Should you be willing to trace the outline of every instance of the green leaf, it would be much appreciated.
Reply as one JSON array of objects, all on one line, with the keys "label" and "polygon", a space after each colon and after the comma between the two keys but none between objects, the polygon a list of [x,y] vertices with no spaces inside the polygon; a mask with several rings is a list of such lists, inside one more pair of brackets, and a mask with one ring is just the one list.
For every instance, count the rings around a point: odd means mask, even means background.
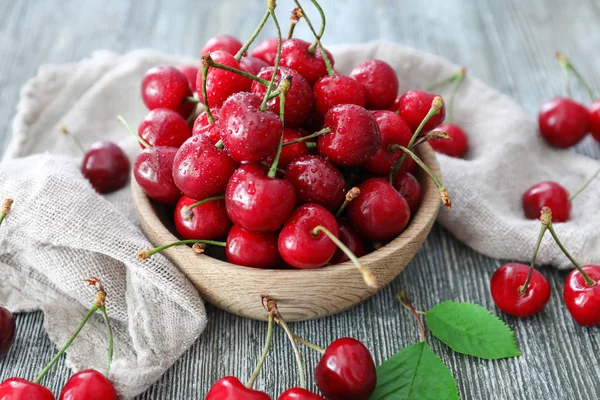
[{"label": "green leaf", "polygon": [[486,359],[498,359],[521,355],[514,338],[514,333],[504,322],[484,308],[475,304],[446,301],[435,306],[426,313],[426,320],[429,328],[434,335],[456,352]]},{"label": "green leaf", "polygon": [[369,399],[374,400],[386,399],[391,400],[455,400],[459,399],[456,383],[447,367],[425,342],[420,343],[404,348],[377,368],[377,387]]}]

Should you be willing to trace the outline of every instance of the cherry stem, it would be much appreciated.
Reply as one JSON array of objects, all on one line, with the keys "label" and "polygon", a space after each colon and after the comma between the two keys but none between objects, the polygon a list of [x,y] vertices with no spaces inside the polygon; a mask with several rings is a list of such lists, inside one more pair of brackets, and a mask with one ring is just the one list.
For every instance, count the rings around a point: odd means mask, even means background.
[{"label": "cherry stem", "polygon": [[70,137],[81,152],[83,154],[85,154],[85,150],[81,142],[77,136],[70,133],[70,132],[66,127],[65,125],[61,125],[60,128],[61,132],[66,135]]},{"label": "cherry stem", "polygon": [[412,313],[416,320],[421,334],[422,342],[426,342],[426,334],[424,326],[418,314],[407,295],[402,289],[397,293],[397,297],[401,305],[407,309]]},{"label": "cherry stem", "polygon": [[320,50],[327,69],[328,75],[336,75],[334,70],[327,54],[322,44],[320,39],[322,35],[325,28],[325,16],[322,9],[316,0],[311,0],[316,7],[319,11],[321,15],[322,21],[322,27],[320,34],[316,32],[310,20],[304,11],[298,0],[294,0],[298,8],[302,10],[303,15],[311,31],[315,37],[315,43],[312,44],[307,51],[311,54],[314,54],[316,50],[315,44],[318,44]]},{"label": "cherry stem", "polygon": [[340,250],[342,250],[355,265],[358,269],[368,287],[376,289],[378,286],[375,275],[373,273],[369,268],[361,264],[359,260],[349,248],[326,228],[322,224],[313,229],[311,233],[313,236],[317,236],[319,232],[322,232],[332,240]]},{"label": "cherry stem", "polygon": [[317,45],[319,44],[320,40],[323,36],[326,25],[326,17],[324,12],[322,8],[319,3],[315,0],[310,0],[317,9],[320,15],[321,19],[321,26],[319,32],[316,36],[315,40],[308,49],[309,53],[314,54],[316,50]]},{"label": "cherry stem", "polygon": [[282,42],[282,36],[280,26],[275,13],[276,4],[276,0],[268,0],[268,9],[277,31],[278,44],[277,49],[277,53],[271,78],[267,85],[267,88],[260,109],[262,111],[266,110],[268,100],[271,94],[275,80],[279,71],[279,66],[281,58]]},{"label": "cherry stem", "polygon": [[[264,161],[260,161],[259,164],[266,167],[270,168],[272,165]],[[286,171],[283,169],[277,168],[277,172],[280,173],[284,174]]]},{"label": "cherry stem", "polygon": [[121,115],[117,115],[117,119],[123,124],[130,134],[132,134],[137,140],[140,143],[146,148],[148,148],[153,147],[137,133],[135,132],[127,122]]},{"label": "cherry stem", "polygon": [[306,145],[308,149],[313,149],[317,147],[317,143],[315,142],[307,142]]},{"label": "cherry stem", "polygon": [[582,187],[569,197],[569,201],[573,200],[591,184],[591,182],[595,180],[600,174],[600,169],[598,169],[584,184]]},{"label": "cherry stem", "polygon": [[596,283],[582,268],[580,264],[575,260],[562,244],[554,230],[552,223],[550,222],[548,225],[548,229],[555,241],[558,246],[565,255],[578,270],[582,275],[587,286],[594,286]]},{"label": "cherry stem", "polygon": [[448,114],[447,123],[453,123],[453,110],[456,94],[461,84],[464,80],[466,72],[466,68],[462,67],[459,72],[455,76],[454,81],[452,89],[450,96],[450,100],[448,106]]},{"label": "cherry stem", "polygon": [[196,104],[200,103],[200,100],[195,98],[196,97],[190,96],[186,96],[184,101],[189,103],[193,103]]},{"label": "cherry stem", "polygon": [[210,52],[202,56],[202,92],[205,109],[207,115],[207,119],[210,124],[214,124],[214,118],[210,109],[207,93],[207,78],[208,72],[210,67],[214,65],[214,60],[211,64],[212,59],[210,56]]},{"label": "cherry stem", "polygon": [[6,199],[5,198],[0,206],[0,225],[1,225],[7,215],[10,211],[13,203],[13,199],[7,198]]},{"label": "cherry stem", "polygon": [[215,142],[215,147],[220,148],[218,149],[222,149],[224,148],[224,144],[222,140],[220,139],[216,144]]},{"label": "cherry stem", "polygon": [[187,240],[182,240],[171,243],[164,245],[151,249],[145,249],[140,251],[137,256],[139,259],[144,260],[149,258],[153,255],[157,253],[172,247],[185,244],[194,244],[198,243],[206,245],[212,245],[216,246],[225,247],[226,246],[226,242],[215,241],[211,240],[207,240],[185,239]]},{"label": "cherry stem", "polygon": [[570,84],[569,75],[571,71],[575,76],[579,82],[586,90],[592,102],[596,99],[595,98],[593,91],[587,82],[570,61],[563,53],[556,51],[555,55],[560,64],[562,68],[565,79],[566,90],[567,96],[571,97]]},{"label": "cherry stem", "polygon": [[225,198],[225,195],[218,195],[220,196],[215,196],[204,199],[192,204],[188,206],[182,207],[181,211],[181,215],[186,219],[190,218],[191,216],[190,214],[193,209],[203,204],[207,203],[211,201],[223,199]]},{"label": "cherry stem", "polygon": [[186,123],[191,127],[189,128],[193,127],[193,124],[197,116],[196,113],[198,105],[198,103],[195,103],[191,113],[190,114],[186,119]]},{"label": "cherry stem", "polygon": [[291,141],[286,142],[281,146],[287,146],[306,141],[314,138],[324,134],[332,132],[330,128],[324,128],[320,130],[311,134]]},{"label": "cherry stem", "polygon": [[313,350],[322,354],[324,354],[326,350],[323,348],[313,343],[309,342],[302,338],[294,334],[294,340],[299,343]]},{"label": "cherry stem", "polygon": [[346,194],[345,199],[343,203],[340,207],[336,213],[336,218],[339,217],[346,208],[350,203],[351,202],[360,195],[360,189],[357,187],[353,187],[353,188],[349,190]]},{"label": "cherry stem", "polygon": [[303,16],[303,13],[301,8],[294,8],[290,14],[290,27],[289,29],[287,38],[288,40],[292,38],[296,26],[299,21]]},{"label": "cherry stem", "polygon": [[422,144],[431,140],[453,140],[446,132],[440,131],[431,131],[426,134],[420,138],[417,139],[411,148],[412,149],[414,149]]},{"label": "cherry stem", "polygon": [[249,73],[245,71],[222,64],[215,61],[211,58],[209,58],[208,65],[212,68],[216,68],[225,70],[245,77],[255,81],[265,86],[266,86],[270,83],[263,79]]},{"label": "cherry stem", "polygon": [[105,375],[108,379],[109,375],[113,357],[114,347],[114,342],[112,329],[109,318],[106,311],[106,307],[100,307],[99,310],[101,312],[106,324],[107,328],[108,336],[109,340],[108,347],[108,361],[106,370]]},{"label": "cherry stem", "polygon": [[548,226],[542,223],[536,245],[534,251],[527,277],[523,285],[519,287],[518,291],[519,295],[524,296],[526,293],[529,286],[535,265],[536,260],[537,256],[543,237],[547,230]]},{"label": "cherry stem", "polygon": [[259,34],[264,26],[269,17],[270,13],[268,9],[264,15],[259,24],[255,30],[235,56],[236,61],[240,61],[244,54]]},{"label": "cherry stem", "polygon": [[279,85],[278,90],[280,93],[280,118],[282,126],[282,130],[276,153],[274,159],[270,168],[268,172],[268,177],[273,178],[277,175],[277,168],[282,150],[282,146],[284,133],[284,128],[285,102],[287,94],[291,86],[292,82],[292,76],[287,75],[281,81]]},{"label": "cherry stem", "polygon": [[258,377],[268,354],[272,340],[273,333],[274,319],[274,312],[268,312],[268,326],[267,333],[263,350],[260,358],[251,376],[245,386],[249,389],[252,389],[256,380]]}]

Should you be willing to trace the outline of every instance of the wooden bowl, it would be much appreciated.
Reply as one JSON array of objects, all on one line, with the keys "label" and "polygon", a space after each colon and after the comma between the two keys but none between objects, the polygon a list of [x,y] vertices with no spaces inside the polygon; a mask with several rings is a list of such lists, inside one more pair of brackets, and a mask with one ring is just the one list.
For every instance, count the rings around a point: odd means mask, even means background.
[{"label": "wooden bowl", "polygon": [[[279,309],[288,321],[313,319],[340,312],[372,296],[377,291],[367,287],[355,266],[350,262],[308,270],[265,270],[234,265],[203,254],[195,254],[188,246],[176,246],[162,252],[173,264],[179,268],[196,287],[205,300],[222,309],[241,316],[259,320],[266,320],[266,313],[261,303],[261,296],[266,295],[277,300]],[[404,232],[386,245],[375,251],[360,258],[361,262],[374,272],[380,287],[387,285],[403,270],[419,249],[431,229],[437,215],[440,203],[439,193],[435,185],[423,171],[419,170],[417,177],[422,185],[423,193],[421,205]],[[136,181],[132,178],[132,190],[134,203],[143,231],[154,247],[179,240],[166,226],[172,226],[172,216],[166,214],[162,206],[148,198]],[[417,152],[425,163],[440,177],[440,169],[433,151],[428,144],[420,145]]]}]

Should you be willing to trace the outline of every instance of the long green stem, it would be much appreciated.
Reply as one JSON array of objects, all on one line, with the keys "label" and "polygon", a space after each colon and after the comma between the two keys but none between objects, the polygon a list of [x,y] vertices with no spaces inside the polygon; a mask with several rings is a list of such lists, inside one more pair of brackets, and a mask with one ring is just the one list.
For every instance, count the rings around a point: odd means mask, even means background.
[{"label": "long green stem", "polygon": [[235,56],[236,61],[240,62],[239,61],[261,31],[269,17],[269,10],[267,10],[264,15],[259,24],[248,40],[246,41],[242,47]]},{"label": "long green stem", "polygon": [[565,79],[567,96],[571,97],[569,75],[571,71],[575,76],[579,82],[586,90],[592,102],[596,99],[595,98],[593,91],[587,82],[574,66],[571,62],[565,55],[560,52],[556,52],[555,55],[561,66]]},{"label": "long green stem", "polygon": [[461,68],[461,69],[455,76],[453,85],[448,106],[448,117],[447,119],[448,123],[453,123],[453,110],[456,94],[462,82],[464,81],[466,70],[465,68]]},{"label": "long green stem", "polygon": [[123,124],[130,134],[132,134],[136,139],[140,143],[146,148],[148,148],[152,147],[148,142],[143,139],[140,135],[135,132],[132,128],[121,115],[117,115],[117,119]]},{"label": "long green stem", "polygon": [[207,119],[210,124],[214,124],[214,118],[210,109],[207,92],[207,78],[209,69],[211,65],[211,60],[210,54],[206,54],[202,56],[202,93],[205,109],[207,115]]},{"label": "long green stem", "polygon": [[68,135],[73,141],[81,152],[83,154],[85,153],[85,149],[77,136],[70,133],[70,132],[66,127],[65,125],[61,125],[60,128],[63,134]]},{"label": "long green stem", "polygon": [[519,287],[518,291],[520,295],[524,295],[527,291],[535,266],[537,256],[543,237],[547,230],[548,226],[542,223],[540,231],[534,251],[530,266],[526,280],[523,285]]},{"label": "long green stem", "polygon": [[106,307],[100,307],[99,310],[102,314],[107,328],[109,342],[108,347],[107,367],[106,370],[105,375],[108,379],[110,371],[113,357],[114,345],[114,341],[112,329],[109,318],[106,311]]},{"label": "long green stem", "polygon": [[552,223],[548,223],[548,229],[550,232],[556,243],[565,255],[578,270],[584,278],[586,285],[590,286],[594,286],[596,283],[582,268],[580,264],[575,260],[563,245],[559,239],[553,227]]},{"label": "long green stem", "polygon": [[[309,28],[315,37],[315,39],[318,44],[320,50],[328,72],[328,75],[335,75],[335,71],[323,46],[321,42],[319,34],[317,33],[312,24],[298,0],[294,0],[298,8],[302,9],[303,15],[306,21]],[[318,9],[322,12],[322,10],[315,1],[311,0],[316,5]],[[309,51],[312,46],[309,47]],[[324,23],[323,28],[324,30]]]},{"label": "long green stem", "polygon": [[225,195],[218,195],[220,196],[215,196],[204,199],[192,204],[188,206],[182,207],[181,212],[183,218],[188,220],[191,216],[191,210],[201,205],[209,202],[212,201],[223,199],[225,198]]},{"label": "long green stem", "polygon": [[224,64],[219,63],[215,61],[211,58],[209,62],[210,63],[210,67],[224,70],[240,75],[257,82],[263,85],[267,86],[269,82],[265,80],[247,72],[236,68],[230,67]]},{"label": "long green stem", "polygon": [[404,307],[412,313],[416,320],[421,334],[422,342],[426,342],[426,334],[425,329],[420,317],[406,294],[402,289],[397,294],[397,298],[403,307]]},{"label": "long green stem", "polygon": [[306,141],[314,138],[324,134],[332,132],[330,128],[324,128],[320,130],[311,134],[294,140],[283,143],[283,146],[288,146]]},{"label": "long green stem", "polygon": [[309,342],[302,338],[294,334],[294,340],[299,343],[309,348],[322,354],[326,353],[325,352],[325,349],[313,343]]},{"label": "long green stem", "polygon": [[277,49],[277,53],[271,78],[267,85],[267,87],[263,101],[261,105],[260,110],[264,111],[267,107],[268,100],[271,94],[275,80],[279,71],[279,66],[281,58],[282,42],[282,36],[280,26],[278,20],[276,16],[275,11],[276,4],[274,0],[268,0],[269,8],[269,12],[276,28],[277,32],[278,44]]},{"label": "long green stem", "polygon": [[269,311],[268,316],[268,326],[266,338],[262,353],[260,358],[250,378],[246,384],[246,388],[252,389],[256,380],[258,377],[268,354],[272,340],[273,333],[274,319],[274,313]]},{"label": "long green stem", "polygon": [[6,216],[10,211],[13,203],[13,201],[11,198],[8,198],[4,199],[0,207],[0,226],[4,220]]},{"label": "long green stem", "polygon": [[298,347],[296,343],[296,336],[291,330],[279,312],[277,310],[276,317],[276,321],[280,327],[284,330],[291,344],[294,353],[297,366],[300,384],[299,386],[302,388],[306,388],[306,381],[304,369],[300,352]]},{"label": "long green stem", "polygon": [[319,3],[315,0],[311,0],[313,4],[317,9],[320,15],[321,19],[321,26],[319,32],[314,36],[316,36],[315,40],[308,49],[309,53],[314,54],[315,51],[318,44],[324,33],[324,32],[326,25],[326,17],[324,12],[322,8]]},{"label": "long green stem", "polygon": [[591,184],[591,182],[595,180],[600,174],[600,169],[598,169],[584,184],[584,185],[568,198],[571,202],[573,200]]},{"label": "long green stem", "polygon": [[287,94],[291,86],[292,78],[291,76],[287,76],[282,79],[278,89],[280,93],[280,118],[282,126],[282,130],[280,138],[274,159],[270,168],[268,172],[268,177],[273,178],[276,176],[278,170],[277,169],[282,150],[283,139],[284,133],[285,109],[285,102]]},{"label": "long green stem", "polygon": [[212,245],[216,246],[225,247],[226,246],[226,242],[215,241],[211,240],[207,240],[185,239],[187,240],[182,240],[171,243],[164,245],[151,249],[146,249],[142,250],[138,253],[137,257],[142,260],[150,258],[153,255],[157,253],[172,247],[185,244],[193,244],[198,243],[208,245]]}]

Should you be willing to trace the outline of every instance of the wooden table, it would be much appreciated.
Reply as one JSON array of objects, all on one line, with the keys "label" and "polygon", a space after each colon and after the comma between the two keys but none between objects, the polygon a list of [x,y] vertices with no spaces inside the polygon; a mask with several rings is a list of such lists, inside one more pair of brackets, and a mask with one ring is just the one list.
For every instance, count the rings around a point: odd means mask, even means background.
[{"label": "wooden table", "polygon": [[[562,93],[561,74],[552,52],[559,48],[572,58],[593,87],[600,90],[600,6],[597,0],[562,1],[558,0],[446,0],[396,1],[322,0],[329,19],[324,43],[357,43],[380,38],[398,42],[446,57],[469,68],[469,72],[516,99],[533,118],[541,102]],[[205,40],[213,34],[225,32],[247,38],[264,12],[264,2],[239,0],[203,1],[198,0],[146,1],[100,0],[88,1],[0,0],[0,155],[10,138],[11,122],[19,97],[19,88],[34,75],[41,64],[72,62],[88,56],[98,48],[123,52],[142,47],[152,47],[167,52],[197,55]],[[561,290],[566,273],[544,268],[554,290],[546,311],[524,321],[498,313],[514,329],[523,357],[490,362],[459,355],[432,339],[433,349],[449,367],[457,381],[462,399],[597,399],[600,392],[600,335],[598,329],[584,329],[574,324],[561,301]],[[475,302],[497,312],[489,294],[489,276],[503,262],[483,256],[462,245],[437,225],[417,256],[396,281],[374,298],[338,316],[293,325],[299,334],[323,345],[340,336],[354,336],[367,344],[378,363],[420,338],[412,317],[396,304],[394,294],[400,288],[406,289],[416,305],[424,310],[445,299]],[[266,325],[232,316],[209,306],[209,325],[203,335],[160,381],[153,385],[140,399],[201,399],[212,383],[222,376],[233,374],[247,379],[262,347]],[[18,337],[9,359],[0,360],[0,381],[10,376],[33,377],[56,350],[44,332],[41,312],[17,315]],[[297,382],[293,359],[283,336],[278,330],[273,351],[257,385],[275,395]],[[57,394],[70,373],[62,362],[45,382]],[[577,150],[600,158],[600,146],[588,137]],[[293,2],[279,0],[279,14],[284,21]],[[316,366],[317,355],[306,352],[305,365]],[[309,38],[305,24],[300,24],[296,34]],[[273,34],[271,28],[259,38]],[[584,92],[575,93],[583,100]]]}]

